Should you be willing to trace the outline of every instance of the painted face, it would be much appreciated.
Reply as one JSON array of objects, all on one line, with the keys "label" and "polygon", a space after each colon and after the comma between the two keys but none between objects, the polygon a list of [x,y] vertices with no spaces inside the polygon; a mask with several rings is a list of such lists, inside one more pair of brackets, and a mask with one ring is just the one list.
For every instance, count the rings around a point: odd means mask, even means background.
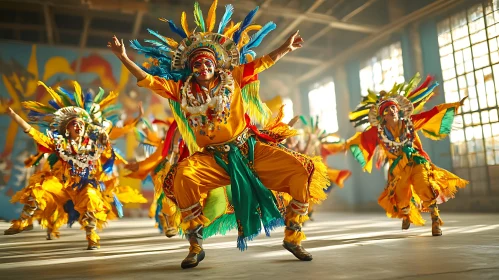
[{"label": "painted face", "polygon": [[66,128],[69,135],[70,139],[76,139],[82,136],[83,136],[85,127],[83,120],[79,119],[75,119],[70,122],[69,123]]},{"label": "painted face", "polygon": [[390,106],[386,108],[383,112],[383,119],[386,121],[398,121],[399,119],[399,110],[397,106],[395,105],[390,105]]},{"label": "painted face", "polygon": [[208,81],[212,79],[213,79],[215,71],[215,63],[210,59],[203,57],[199,59],[194,61],[192,65],[192,71],[197,81]]}]

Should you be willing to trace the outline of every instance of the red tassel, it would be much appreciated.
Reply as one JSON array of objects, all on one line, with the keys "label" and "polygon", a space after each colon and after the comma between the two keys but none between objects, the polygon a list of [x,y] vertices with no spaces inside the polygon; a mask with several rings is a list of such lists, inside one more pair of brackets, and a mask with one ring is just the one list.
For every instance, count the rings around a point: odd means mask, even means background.
[{"label": "red tassel", "polygon": [[177,127],[177,123],[174,121],[170,126],[165,137],[164,142],[162,153],[162,156],[165,157],[168,155],[169,151],[169,149],[173,140]]}]

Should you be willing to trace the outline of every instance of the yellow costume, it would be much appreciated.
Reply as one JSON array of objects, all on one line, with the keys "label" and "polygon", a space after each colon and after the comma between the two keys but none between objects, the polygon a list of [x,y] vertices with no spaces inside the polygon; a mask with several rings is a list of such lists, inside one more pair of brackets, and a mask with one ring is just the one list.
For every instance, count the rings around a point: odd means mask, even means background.
[{"label": "yellow costume", "polygon": [[[439,216],[436,204],[442,203],[453,197],[459,188],[465,187],[468,182],[447,171],[432,164],[429,157],[424,151],[420,140],[416,131],[421,131],[425,136],[435,140],[445,138],[450,132],[455,113],[461,104],[457,103],[443,104],[421,113],[413,114],[414,109],[419,110],[423,107],[425,101],[433,95],[433,89],[438,85],[429,78],[421,85],[415,89],[420,76],[416,76],[408,85],[397,85],[390,93],[383,93],[379,97],[371,91],[356,111],[350,114],[350,119],[358,124],[369,121],[372,126],[363,132],[359,132],[347,141],[347,146],[365,171],[371,172],[373,158],[377,155],[378,167],[386,161],[389,163],[388,182],[378,201],[386,212],[388,217],[401,218],[410,223],[423,226],[424,221],[421,216],[419,207],[425,211],[430,211],[432,215],[433,235],[442,235],[439,226],[443,224]],[[385,124],[383,117],[386,111],[390,106],[396,106],[399,118],[397,130]]]},{"label": "yellow costume", "polygon": [[[59,88],[55,91],[41,83],[54,100],[49,101],[49,106],[35,102],[25,102],[23,105],[30,110],[29,117],[32,122],[37,124],[41,127],[48,127],[46,135],[31,127],[26,131],[38,145],[39,154],[25,163],[30,165],[34,164],[46,153],[51,154],[42,170],[36,173],[30,178],[29,185],[14,196],[13,201],[25,203],[30,212],[23,212],[19,221],[14,221],[12,227],[4,234],[14,234],[22,231],[29,221],[26,217],[32,216],[37,209],[42,226],[48,227],[48,239],[59,236],[57,230],[66,220],[71,224],[73,219],[79,219],[80,223],[87,233],[88,249],[95,249],[99,247],[99,236],[95,233],[96,228],[102,228],[107,219],[116,217],[112,210],[112,203],[117,208],[118,215],[122,215],[122,205],[119,200],[117,193],[121,193],[121,197],[130,200],[145,200],[142,196],[136,193],[130,193],[126,187],[118,186],[117,180],[112,173],[114,165],[124,161],[121,157],[115,153],[109,141],[108,131],[112,128],[110,122],[105,119],[103,112],[108,113],[113,110],[105,110],[118,95],[112,93],[104,99],[104,92],[102,88],[95,98],[89,93],[83,94],[79,85],[75,82],[75,92],[72,97],[66,90]],[[64,212],[67,201],[71,202],[71,208],[76,211],[76,215],[70,211],[68,218]],[[73,130],[70,135],[69,129],[70,125]]]},{"label": "yellow costume", "polygon": [[[323,201],[326,197],[324,190],[328,184],[326,168],[319,157],[312,159],[285,148],[280,142],[296,133],[278,119],[269,123],[270,110],[260,101],[258,74],[272,66],[274,62],[269,55],[254,60],[255,54],[251,49],[259,45],[266,34],[275,28],[275,24],[269,23],[263,27],[250,25],[257,9],[251,12],[242,23],[232,26],[228,25],[233,8],[229,4],[216,33],[214,29],[217,0],[213,2],[206,23],[197,2],[194,13],[199,30],[193,32],[187,28],[185,14],[182,18],[182,29],[177,28],[171,20],[161,19],[167,22],[172,30],[184,39],[179,43],[151,31],[160,41],[154,41],[155,48],[142,47],[137,41],[132,41],[132,47],[152,58],[151,62],[144,67],[149,74],[138,82],[139,86],[148,88],[163,97],[168,98],[182,137],[189,148],[191,155],[177,164],[166,176],[164,191],[167,196],[172,195],[179,207],[182,215],[182,227],[191,244],[189,256],[181,263],[183,268],[195,267],[204,257],[200,239],[203,226],[211,223],[204,214],[200,201],[209,191],[230,185],[239,233],[237,247],[242,250],[246,249],[248,240],[253,239],[263,228],[268,235],[273,228],[282,225],[283,221],[273,191],[289,193],[293,198],[288,207],[285,217],[286,230],[283,246],[302,260],[311,260],[311,256],[302,249],[301,242],[305,237],[300,226],[307,217],[308,203]],[[211,61],[216,73],[208,88],[201,87],[192,71],[192,62],[201,58]],[[265,124],[261,132],[252,124],[256,121]],[[170,53],[158,54],[157,49],[169,49]],[[260,30],[251,37],[247,33],[252,30]]]}]

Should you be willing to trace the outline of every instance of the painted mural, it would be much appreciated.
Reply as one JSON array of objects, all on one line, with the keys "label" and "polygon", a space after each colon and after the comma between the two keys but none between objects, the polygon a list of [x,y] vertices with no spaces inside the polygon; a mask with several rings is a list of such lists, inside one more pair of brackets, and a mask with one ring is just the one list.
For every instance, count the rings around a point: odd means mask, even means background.
[{"label": "painted mural", "polygon": [[[96,90],[101,87],[108,91],[118,91],[120,95],[120,101],[123,106],[123,122],[128,118],[133,118],[138,112],[138,103],[143,102],[146,115],[150,118],[165,119],[169,114],[165,110],[165,101],[160,99],[146,90],[137,87],[135,80],[112,53],[105,51],[81,51],[77,49],[35,45],[0,42],[0,200],[0,219],[12,219],[19,215],[20,205],[13,205],[9,203],[10,197],[24,186],[27,178],[32,171],[24,167],[24,159],[35,152],[35,146],[32,140],[20,130],[16,124],[3,114],[9,106],[26,118],[21,107],[21,101],[32,100],[45,103],[49,97],[37,84],[38,79],[50,86],[67,86],[71,80],[76,80],[85,88]],[[118,140],[118,147],[126,158],[130,159],[141,155],[141,149],[131,132],[123,139]],[[124,184],[140,187],[142,183],[126,178],[122,178]],[[145,185],[146,190],[153,187]]]}]

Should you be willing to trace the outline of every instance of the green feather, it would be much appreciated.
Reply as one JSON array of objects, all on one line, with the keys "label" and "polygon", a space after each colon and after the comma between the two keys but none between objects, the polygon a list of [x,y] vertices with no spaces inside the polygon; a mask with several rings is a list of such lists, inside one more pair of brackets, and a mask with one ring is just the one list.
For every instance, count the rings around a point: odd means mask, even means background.
[{"label": "green feather", "polygon": [[101,102],[103,98],[105,93],[104,89],[99,87],[99,91],[94,100],[94,103],[99,103]]},{"label": "green feather", "polygon": [[195,2],[194,7],[194,17],[196,25],[200,28],[202,32],[206,32],[205,24],[203,16],[202,11],[198,2]]}]

